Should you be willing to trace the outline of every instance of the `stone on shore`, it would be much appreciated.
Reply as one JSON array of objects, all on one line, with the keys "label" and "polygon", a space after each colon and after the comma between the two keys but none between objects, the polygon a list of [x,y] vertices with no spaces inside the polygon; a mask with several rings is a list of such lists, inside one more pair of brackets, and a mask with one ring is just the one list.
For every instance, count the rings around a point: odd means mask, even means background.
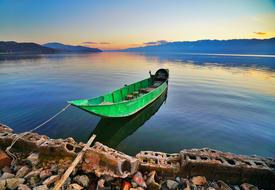
[{"label": "stone on shore", "polygon": [[79,175],[75,177],[74,178],[73,180],[77,183],[83,186],[84,187],[88,187],[89,183],[89,177],[85,175]]},{"label": "stone on shore", "polygon": [[192,178],[192,182],[194,185],[203,186],[207,184],[207,181],[205,177],[203,176],[197,176]]},{"label": "stone on shore", "polygon": [[0,190],[5,190],[6,188],[6,180],[4,180],[0,179]]},{"label": "stone on shore", "polygon": [[25,176],[24,178],[26,179],[30,179],[31,177],[35,177],[39,176],[41,171],[43,170],[41,169],[36,169],[38,170],[34,170],[30,172],[26,175]]},{"label": "stone on shore", "polygon": [[2,168],[2,172],[5,173],[5,172],[10,173],[12,173],[12,171],[9,166],[6,166]]},{"label": "stone on shore", "polygon": [[4,179],[14,178],[15,176],[15,175],[10,173],[4,172],[0,178],[1,179],[5,180]]},{"label": "stone on shore", "polygon": [[7,155],[7,153],[2,150],[0,150],[0,169],[1,169],[6,166],[9,166],[11,162],[11,158]]},{"label": "stone on shore", "polygon": [[43,182],[42,184],[48,186],[49,186],[58,180],[60,177],[59,175],[54,175],[48,178],[44,181]]},{"label": "stone on shore", "polygon": [[30,170],[28,166],[24,166],[22,167],[17,171],[16,176],[16,177],[21,178],[25,176],[29,171]]},{"label": "stone on shore", "polygon": [[76,183],[72,183],[74,184],[70,184],[67,188],[66,190],[82,190],[83,188],[83,187]]},{"label": "stone on shore", "polygon": [[258,187],[255,186],[251,184],[247,183],[243,183],[241,186],[242,189],[245,190],[258,190]]},{"label": "stone on shore", "polygon": [[39,175],[40,179],[42,179],[42,180],[47,178],[51,176],[52,175],[52,171],[51,173],[50,169],[44,169],[46,170],[42,170]]},{"label": "stone on shore", "polygon": [[41,186],[34,187],[33,190],[48,190],[48,187],[45,185],[39,185]]},{"label": "stone on shore", "polygon": [[6,186],[7,188],[12,190],[16,189],[19,185],[24,183],[25,181],[25,179],[23,178],[9,178],[11,179],[6,179]]},{"label": "stone on shore", "polygon": [[167,179],[166,184],[168,188],[173,190],[176,189],[177,189],[177,188],[179,184],[179,183],[173,180],[168,180]]},{"label": "stone on shore", "polygon": [[31,166],[36,166],[39,162],[39,154],[37,153],[33,153],[29,155],[26,160],[30,163]]},{"label": "stone on shore", "polygon": [[133,181],[139,186],[145,188],[147,188],[147,186],[141,173],[142,172],[136,172],[134,176],[133,177]]},{"label": "stone on shore", "polygon": [[18,190],[31,190],[31,188],[24,184],[20,184],[18,187]]}]

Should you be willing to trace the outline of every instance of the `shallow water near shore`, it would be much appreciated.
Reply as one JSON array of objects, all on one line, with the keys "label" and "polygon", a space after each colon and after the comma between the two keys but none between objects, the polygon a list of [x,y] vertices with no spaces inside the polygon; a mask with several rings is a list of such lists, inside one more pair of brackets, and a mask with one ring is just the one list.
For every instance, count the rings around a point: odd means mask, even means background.
[{"label": "shallow water near shore", "polygon": [[149,150],[169,152],[177,152],[184,148],[200,148],[205,147],[242,154],[254,154],[275,157],[275,58],[267,56],[245,56],[169,54],[143,54],[106,52],[92,54],[67,54],[23,56],[11,57],[0,55],[0,122],[8,125],[18,132],[23,132],[31,129],[48,119],[66,105],[66,101],[81,98],[92,98],[114,90],[122,86],[149,77],[148,70],[154,72],[159,68],[168,68],[170,72],[169,85],[167,95],[162,97],[145,109],[130,118],[116,119],[102,119],[74,107],[70,107],[61,115],[36,132],[48,135],[53,138],[63,138],[71,136],[80,141],[86,142],[92,133],[96,133],[99,141],[112,147],[129,154],[134,154],[142,150]]}]

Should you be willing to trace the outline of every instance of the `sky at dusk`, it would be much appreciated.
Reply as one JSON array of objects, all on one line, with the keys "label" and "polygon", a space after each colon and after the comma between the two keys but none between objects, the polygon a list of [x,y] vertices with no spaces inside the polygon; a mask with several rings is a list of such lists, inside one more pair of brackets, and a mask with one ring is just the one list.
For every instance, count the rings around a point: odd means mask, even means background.
[{"label": "sky at dusk", "polygon": [[275,0],[196,0],[192,1],[188,0],[140,0],[136,1],[130,0],[79,0],[0,0],[0,41],[36,42],[41,44],[49,42],[59,42],[67,44],[82,45],[104,49],[117,49],[140,46],[159,44],[168,41],[191,41],[203,39],[228,39],[251,38],[270,38],[275,36]]}]

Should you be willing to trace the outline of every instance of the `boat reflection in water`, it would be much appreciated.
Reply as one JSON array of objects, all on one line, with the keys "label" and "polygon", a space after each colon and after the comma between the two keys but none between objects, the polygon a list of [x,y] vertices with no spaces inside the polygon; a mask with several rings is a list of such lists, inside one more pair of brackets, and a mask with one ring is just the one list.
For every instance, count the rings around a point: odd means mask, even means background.
[{"label": "boat reflection in water", "polygon": [[167,97],[167,90],[162,93],[163,94],[145,108],[140,111],[137,113],[131,116],[122,118],[101,118],[101,119],[94,130],[92,134],[96,134],[96,138],[95,141],[98,141],[110,147],[115,148],[116,148],[119,143],[132,134],[148,120],[158,111]]}]

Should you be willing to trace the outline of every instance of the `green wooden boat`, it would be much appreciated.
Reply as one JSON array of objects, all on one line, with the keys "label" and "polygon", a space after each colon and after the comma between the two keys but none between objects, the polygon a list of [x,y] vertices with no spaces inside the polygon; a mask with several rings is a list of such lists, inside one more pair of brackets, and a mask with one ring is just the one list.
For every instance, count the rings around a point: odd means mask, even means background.
[{"label": "green wooden boat", "polygon": [[72,105],[96,115],[103,117],[126,117],[134,114],[141,110],[158,98],[168,87],[168,81],[169,73],[168,69],[159,69],[153,76],[150,71],[150,77],[146,79],[140,81],[123,87],[105,95],[90,99],[83,99],[68,101],[68,103]]}]

